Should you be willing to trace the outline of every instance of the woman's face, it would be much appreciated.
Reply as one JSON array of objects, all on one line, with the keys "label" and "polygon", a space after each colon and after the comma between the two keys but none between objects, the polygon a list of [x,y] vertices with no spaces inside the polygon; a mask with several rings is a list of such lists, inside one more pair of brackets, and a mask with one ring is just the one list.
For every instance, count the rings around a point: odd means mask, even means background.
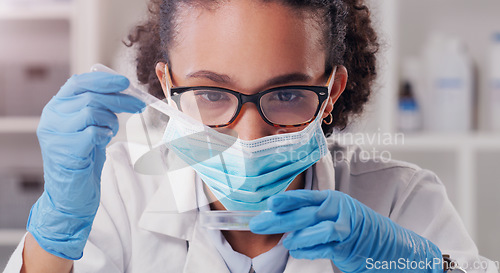
[{"label": "woman's face", "polygon": [[[170,70],[173,86],[213,86],[227,88],[246,94],[254,94],[273,87],[288,85],[325,85],[329,75],[325,75],[326,52],[322,43],[323,34],[319,24],[306,13],[297,11],[277,3],[264,3],[260,1],[241,0],[224,2],[214,9],[209,9],[199,6],[181,6],[179,10],[177,34],[173,45],[169,50],[171,65]],[[266,123],[261,117],[254,103],[245,103],[237,118],[228,128],[235,130],[240,139],[251,140],[275,134],[299,130],[303,128],[279,128]],[[344,89],[347,76],[345,68],[339,67],[335,82],[323,119],[332,111],[333,104]],[[157,67],[157,73],[165,91],[164,64],[160,63]]]}]

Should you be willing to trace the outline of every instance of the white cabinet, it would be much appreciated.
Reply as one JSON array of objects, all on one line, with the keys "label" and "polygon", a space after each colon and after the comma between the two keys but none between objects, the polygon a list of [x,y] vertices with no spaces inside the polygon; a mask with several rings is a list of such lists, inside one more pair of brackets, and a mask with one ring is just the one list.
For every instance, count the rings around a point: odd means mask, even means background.
[{"label": "white cabinet", "polygon": [[46,19],[51,20],[71,20],[71,9],[72,7],[69,1],[63,2],[52,2],[36,4],[22,3],[17,4],[13,1],[9,2],[5,1],[0,3],[0,16],[1,20],[42,20]]},{"label": "white cabinet", "polygon": [[0,36],[3,40],[0,44],[0,261],[4,261],[24,233],[24,228],[31,205],[43,189],[42,167],[40,150],[35,133],[43,107],[70,75],[71,34],[70,29],[72,21],[72,2],[47,3],[33,6],[14,2],[11,6],[5,2],[0,3]]},{"label": "white cabinet", "polygon": [[120,55],[122,43],[131,27],[141,19],[146,9],[146,1],[124,0],[47,0],[43,2],[26,0],[22,1],[0,1],[0,36],[2,40],[0,44],[0,267],[2,266],[23,234],[30,207],[43,189],[43,175],[41,153],[35,133],[43,106],[47,103],[71,74],[79,74],[89,71],[91,65],[98,62],[111,66]]}]

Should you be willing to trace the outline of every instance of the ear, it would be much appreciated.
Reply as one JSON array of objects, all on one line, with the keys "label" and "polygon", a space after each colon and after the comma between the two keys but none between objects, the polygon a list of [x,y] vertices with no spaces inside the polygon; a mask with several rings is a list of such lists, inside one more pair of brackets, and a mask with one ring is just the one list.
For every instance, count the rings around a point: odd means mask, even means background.
[{"label": "ear", "polygon": [[338,65],[334,77],[334,82],[331,90],[330,97],[328,98],[326,107],[324,112],[322,118],[326,118],[333,110],[335,102],[336,102],[345,89],[348,77],[348,73],[346,68],[344,66]]},{"label": "ear", "polygon": [[165,75],[165,68],[166,64],[162,62],[158,62],[156,65],[155,69],[157,77],[161,84],[163,92],[164,92],[166,98],[167,96],[167,91],[168,90],[166,84],[167,84],[167,80],[166,79],[167,75]]}]

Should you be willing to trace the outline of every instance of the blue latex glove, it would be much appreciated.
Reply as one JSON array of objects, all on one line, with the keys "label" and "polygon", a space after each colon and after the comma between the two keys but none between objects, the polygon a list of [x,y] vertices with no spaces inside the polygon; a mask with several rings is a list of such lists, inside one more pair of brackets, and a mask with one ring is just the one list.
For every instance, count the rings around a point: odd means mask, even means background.
[{"label": "blue latex glove", "polygon": [[394,261],[397,266],[391,270],[382,270],[386,272],[392,272],[411,271],[412,266],[415,272],[443,272],[441,260],[441,251],[431,242],[411,231],[396,224],[388,218],[381,215],[349,196],[341,192],[328,190],[322,191],[297,190],[283,192],[268,199],[268,207],[271,212],[264,212],[252,219],[250,223],[251,232],[262,234],[274,234],[290,232],[287,237],[283,240],[283,244],[294,258],[305,259],[331,259],[338,268],[344,272],[368,272],[374,269],[381,269],[384,264],[375,262]]},{"label": "blue latex glove", "polygon": [[101,173],[106,156],[105,151],[106,146],[118,130],[118,120],[114,113],[127,112],[132,113],[140,111],[146,106],[143,102],[131,96],[119,93],[129,86],[129,80],[122,76],[101,72],[94,72],[72,76],[45,107],[42,113],[37,133],[42,153],[45,185],[45,190],[31,210],[27,226],[27,230],[32,234],[42,248],[53,255],[72,260],[81,258],[100,200],[100,181]]}]

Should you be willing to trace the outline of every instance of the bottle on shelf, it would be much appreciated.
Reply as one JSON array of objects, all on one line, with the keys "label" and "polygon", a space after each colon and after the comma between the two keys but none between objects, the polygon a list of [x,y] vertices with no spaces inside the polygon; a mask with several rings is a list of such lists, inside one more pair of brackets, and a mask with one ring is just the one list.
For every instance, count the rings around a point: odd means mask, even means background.
[{"label": "bottle on shelf", "polygon": [[419,96],[425,98],[424,103],[426,104],[424,125],[426,130],[434,132],[442,132],[465,133],[472,130],[473,124],[475,98],[474,91],[474,81],[473,64],[464,43],[458,39],[441,34],[433,33],[423,50],[423,67],[422,73],[425,86],[420,91],[425,93]]},{"label": "bottle on shelf", "polygon": [[399,94],[398,105],[398,131],[405,133],[413,133],[419,131],[421,128],[421,119],[420,110],[416,100],[413,93],[413,89],[412,85],[410,81],[404,81],[401,89]]},{"label": "bottle on shelf", "polygon": [[500,133],[500,31],[493,34],[493,38],[490,55],[490,70],[489,77],[490,75],[489,84],[489,96],[490,106],[489,104],[490,112],[490,122],[492,131]]}]

